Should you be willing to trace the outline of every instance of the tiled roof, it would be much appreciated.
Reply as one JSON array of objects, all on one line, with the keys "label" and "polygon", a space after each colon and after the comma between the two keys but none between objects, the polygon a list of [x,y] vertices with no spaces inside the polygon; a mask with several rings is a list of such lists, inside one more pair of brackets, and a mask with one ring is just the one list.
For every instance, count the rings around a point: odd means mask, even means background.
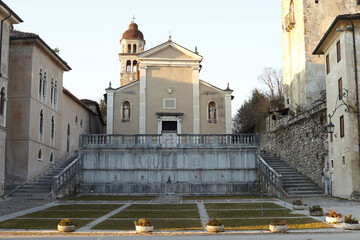
[{"label": "tiled roof", "polygon": [[11,30],[10,33],[10,38],[13,39],[24,39],[35,38],[39,38],[39,35],[33,33],[23,32],[16,30]]}]

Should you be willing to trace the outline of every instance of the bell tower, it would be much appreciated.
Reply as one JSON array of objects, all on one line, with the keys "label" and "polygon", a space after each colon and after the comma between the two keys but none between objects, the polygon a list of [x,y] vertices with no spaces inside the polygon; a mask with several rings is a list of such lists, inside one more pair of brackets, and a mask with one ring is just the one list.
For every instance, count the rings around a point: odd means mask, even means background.
[{"label": "bell tower", "polygon": [[128,29],[124,32],[120,41],[121,49],[121,53],[119,53],[120,67],[120,87],[128,84],[139,79],[138,72],[138,64],[139,64],[137,56],[144,51],[145,41],[142,32],[138,30],[138,25],[134,21],[134,17],[133,20],[130,24]]}]

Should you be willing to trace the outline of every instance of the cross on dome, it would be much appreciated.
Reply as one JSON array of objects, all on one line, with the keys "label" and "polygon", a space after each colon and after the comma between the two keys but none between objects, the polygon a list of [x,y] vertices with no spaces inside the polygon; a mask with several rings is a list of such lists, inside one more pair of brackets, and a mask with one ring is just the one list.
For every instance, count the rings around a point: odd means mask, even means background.
[{"label": "cross on dome", "polygon": [[132,21],[133,22],[134,22],[136,18],[135,17],[133,14]]}]

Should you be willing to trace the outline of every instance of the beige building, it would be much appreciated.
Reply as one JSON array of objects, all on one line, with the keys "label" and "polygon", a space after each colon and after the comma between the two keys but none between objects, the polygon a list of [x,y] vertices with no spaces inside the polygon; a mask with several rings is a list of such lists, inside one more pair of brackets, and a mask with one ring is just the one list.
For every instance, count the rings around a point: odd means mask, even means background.
[{"label": "beige building", "polygon": [[315,49],[314,54],[325,56],[325,70],[327,106],[327,113],[331,119],[327,120],[335,125],[334,132],[329,134],[328,141],[329,145],[328,162],[325,170],[326,186],[328,193],[335,196],[347,198],[352,194],[360,191],[359,138],[359,79],[360,39],[360,13],[355,14],[341,15],[336,17]]},{"label": "beige building", "polygon": [[8,131],[6,143],[6,185],[15,185],[34,178],[52,165],[73,152],[78,148],[79,135],[83,133],[101,133],[101,127],[92,126],[92,124],[102,122],[93,118],[101,118],[98,112],[94,111],[63,87],[63,72],[72,70],[65,61],[55,52],[36,34],[16,31],[11,31],[10,39],[9,76],[7,120],[8,124]]},{"label": "beige building", "polygon": [[283,65],[283,81],[285,89],[285,107],[289,107],[293,111],[301,111],[306,110],[325,99],[325,78],[323,70],[323,66],[324,60],[322,56],[312,55],[312,51],[325,33],[328,28],[335,17],[340,14],[355,13],[360,11],[358,0],[282,0],[282,31]]},{"label": "beige building", "polygon": [[121,67],[120,87],[116,89],[110,87],[106,89],[107,97],[107,134],[159,134],[166,133],[189,134],[231,134],[231,106],[232,92],[229,88],[222,90],[198,78],[201,67],[202,56],[179,45],[171,40],[171,36],[166,42],[144,52],[145,40],[136,23],[132,22],[120,41],[122,51],[119,55]]},{"label": "beige building", "polygon": [[9,78],[8,74],[9,68],[9,33],[11,28],[13,24],[17,24],[23,22],[8,6],[4,4],[4,2],[0,1],[0,19],[1,17],[0,26],[0,54],[1,52],[0,61],[0,197],[4,195],[5,177],[5,152],[6,146],[5,142],[7,131],[6,114],[8,106],[7,106]]}]

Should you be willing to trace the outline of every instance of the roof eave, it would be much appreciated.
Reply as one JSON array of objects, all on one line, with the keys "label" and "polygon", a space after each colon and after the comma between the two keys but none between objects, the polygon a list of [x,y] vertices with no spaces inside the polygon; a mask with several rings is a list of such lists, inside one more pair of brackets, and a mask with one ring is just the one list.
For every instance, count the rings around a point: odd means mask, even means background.
[{"label": "roof eave", "polygon": [[10,20],[12,24],[17,24],[23,22],[23,20],[10,8],[2,1],[0,1],[0,11],[4,13],[4,15],[9,14],[9,15],[11,14]]}]

